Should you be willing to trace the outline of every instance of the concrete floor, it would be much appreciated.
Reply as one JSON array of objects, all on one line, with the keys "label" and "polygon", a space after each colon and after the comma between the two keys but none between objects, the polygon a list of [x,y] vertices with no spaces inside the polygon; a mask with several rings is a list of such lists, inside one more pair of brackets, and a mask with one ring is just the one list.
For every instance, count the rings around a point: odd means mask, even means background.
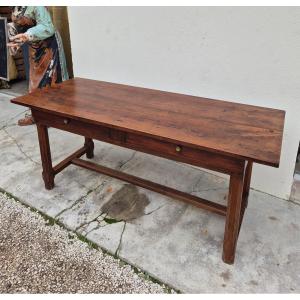
[{"label": "concrete floor", "polygon": [[[259,293],[293,293],[300,292],[300,205],[252,190],[237,246],[236,261],[233,266],[224,264],[221,259],[224,228],[224,218],[183,203],[146,190],[129,185],[117,180],[73,166],[67,168],[55,178],[56,187],[50,191],[45,190],[41,176],[41,167],[36,130],[35,126],[19,127],[15,125],[18,117],[26,109],[9,103],[9,97],[0,96],[0,132],[1,162],[0,187],[16,196],[23,202],[59,220],[69,229],[79,232],[95,243],[171,286],[188,293]],[[94,161],[115,168],[212,200],[225,204],[228,185],[228,180],[185,165],[103,143],[96,141]],[[84,138],[50,128],[50,137],[54,163],[58,162],[81,145]]]},{"label": "concrete floor", "polygon": [[57,225],[50,222],[36,212],[32,212],[29,208],[0,192],[0,290],[0,294],[48,294],[75,293],[84,294],[91,293],[96,294],[100,293],[111,294],[147,294],[176,293],[165,286],[150,282],[149,278],[118,259],[104,253],[99,249],[95,249],[86,243],[84,243],[73,234]]},{"label": "concrete floor", "polygon": [[294,176],[294,181],[292,186],[291,197],[291,201],[295,202],[299,204],[300,204],[300,173],[295,173]]},{"label": "concrete floor", "polygon": [[3,94],[13,96],[17,96],[21,94],[24,94],[28,92],[28,82],[25,80],[15,80],[9,83],[10,87],[9,89],[2,89],[0,90],[1,94]]},{"label": "concrete floor", "polygon": [[300,153],[298,156],[298,160],[297,160],[295,168],[294,181],[292,186],[291,195],[290,199],[295,202],[299,204],[300,204]]}]

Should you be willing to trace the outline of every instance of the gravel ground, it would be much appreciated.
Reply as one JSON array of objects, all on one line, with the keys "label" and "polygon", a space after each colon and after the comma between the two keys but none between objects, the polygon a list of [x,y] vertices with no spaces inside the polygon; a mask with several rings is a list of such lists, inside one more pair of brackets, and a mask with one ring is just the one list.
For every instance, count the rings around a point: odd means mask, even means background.
[{"label": "gravel ground", "polygon": [[145,279],[135,273],[129,265],[123,264],[117,259],[98,250],[91,248],[87,243],[83,242],[66,230],[57,225],[49,226],[43,217],[0,192],[0,293],[163,293],[167,290],[162,286]]}]

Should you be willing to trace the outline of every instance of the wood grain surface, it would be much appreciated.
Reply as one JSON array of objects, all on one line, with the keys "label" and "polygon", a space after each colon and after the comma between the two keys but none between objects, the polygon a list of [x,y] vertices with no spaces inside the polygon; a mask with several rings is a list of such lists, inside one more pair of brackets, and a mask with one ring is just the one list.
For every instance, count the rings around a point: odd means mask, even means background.
[{"label": "wood grain surface", "polygon": [[74,78],[54,87],[38,90],[30,94],[13,99],[11,102],[66,117],[135,133],[174,143],[221,154],[277,167],[279,165],[285,114],[282,110],[273,109],[241,104],[173,93],[99,81],[79,78]]}]

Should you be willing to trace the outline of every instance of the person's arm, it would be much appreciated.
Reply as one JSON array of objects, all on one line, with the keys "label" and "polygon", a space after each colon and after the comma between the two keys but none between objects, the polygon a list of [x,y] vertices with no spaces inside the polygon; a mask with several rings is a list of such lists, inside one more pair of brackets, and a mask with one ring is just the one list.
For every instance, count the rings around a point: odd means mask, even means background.
[{"label": "person's arm", "polygon": [[34,12],[34,18],[36,22],[36,26],[32,27],[26,31],[25,35],[27,35],[29,41],[36,41],[43,40],[51,36],[55,33],[55,29],[51,19],[51,17],[46,7],[42,6],[35,6],[34,9],[33,14]]}]

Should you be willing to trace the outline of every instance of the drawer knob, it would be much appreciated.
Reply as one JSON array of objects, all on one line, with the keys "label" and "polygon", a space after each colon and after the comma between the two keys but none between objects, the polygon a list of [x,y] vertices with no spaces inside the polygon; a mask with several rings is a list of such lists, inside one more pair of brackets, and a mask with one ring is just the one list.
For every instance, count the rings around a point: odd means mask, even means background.
[{"label": "drawer knob", "polygon": [[175,152],[181,152],[182,149],[181,146],[176,146],[175,150],[177,151]]},{"label": "drawer knob", "polygon": [[64,121],[64,124],[68,124],[69,122],[69,120],[68,119],[64,119],[63,123]]}]

